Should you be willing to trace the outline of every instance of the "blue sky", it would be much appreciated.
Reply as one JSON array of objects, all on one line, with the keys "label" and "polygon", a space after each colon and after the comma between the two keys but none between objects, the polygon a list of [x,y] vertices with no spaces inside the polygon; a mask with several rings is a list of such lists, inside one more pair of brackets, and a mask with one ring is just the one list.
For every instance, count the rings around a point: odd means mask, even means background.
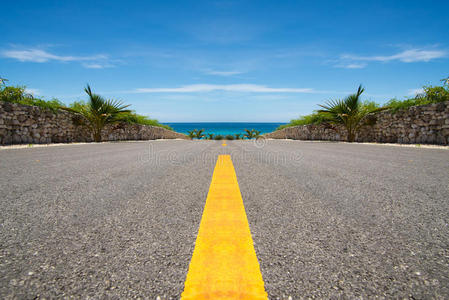
[{"label": "blue sky", "polygon": [[10,84],[25,85],[36,95],[48,98],[56,97],[66,103],[86,98],[82,90],[88,82],[95,92],[130,103],[136,111],[164,122],[183,121],[243,121],[282,122],[311,112],[325,100],[342,97],[355,90],[361,82],[366,88],[365,98],[383,103],[392,98],[410,96],[426,84],[440,84],[439,80],[449,75],[449,1],[195,1],[18,1],[2,2],[2,30],[0,42],[0,76],[9,79]]}]

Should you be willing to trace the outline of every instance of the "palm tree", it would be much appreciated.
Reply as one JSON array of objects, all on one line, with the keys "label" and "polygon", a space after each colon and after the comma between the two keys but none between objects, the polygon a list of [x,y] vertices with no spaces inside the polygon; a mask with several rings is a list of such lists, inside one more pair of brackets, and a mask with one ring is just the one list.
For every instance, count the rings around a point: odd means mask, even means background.
[{"label": "palm tree", "polygon": [[204,132],[204,129],[200,129],[202,130],[197,130],[196,132],[196,136],[194,136],[198,139],[201,139],[206,136],[205,135],[203,132]]},{"label": "palm tree", "polygon": [[213,140],[214,138],[214,134],[212,133],[208,133],[207,136],[208,141],[209,140]]},{"label": "palm tree", "polygon": [[241,135],[243,134],[239,133],[236,133],[235,136],[236,141],[237,140],[241,139]]},{"label": "palm tree", "polygon": [[188,136],[191,140],[192,139],[196,136],[196,129],[195,129],[191,131],[188,131]]},{"label": "palm tree", "polygon": [[199,129],[195,129],[191,131],[188,131],[188,136],[192,139],[194,138],[201,139],[206,136],[205,135],[204,133],[203,135],[204,129],[198,130]]},{"label": "palm tree", "polygon": [[320,105],[323,109],[317,111],[323,114],[328,118],[330,123],[343,124],[347,131],[347,142],[353,142],[357,131],[363,123],[361,121],[369,114],[386,109],[384,108],[374,108],[363,105],[360,99],[361,94],[365,91],[361,84],[356,93],[352,94],[341,100],[330,100],[324,105]]},{"label": "palm tree", "polygon": [[246,129],[245,130],[244,138],[245,136],[248,139],[259,138],[260,134],[260,131],[258,131],[254,129],[250,130]]},{"label": "palm tree", "polygon": [[121,116],[126,113],[130,113],[132,111],[125,109],[130,105],[124,105],[121,101],[115,100],[108,100],[97,94],[93,93],[89,85],[88,84],[84,91],[89,95],[89,100],[86,105],[80,105],[75,108],[63,108],[73,112],[81,116],[88,128],[92,131],[95,142],[101,142],[101,132],[105,125],[119,122]]}]

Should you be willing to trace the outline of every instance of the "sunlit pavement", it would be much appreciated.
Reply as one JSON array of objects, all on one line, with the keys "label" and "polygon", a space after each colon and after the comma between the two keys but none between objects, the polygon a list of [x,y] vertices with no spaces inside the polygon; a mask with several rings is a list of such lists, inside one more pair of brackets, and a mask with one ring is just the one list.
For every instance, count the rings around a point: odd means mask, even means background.
[{"label": "sunlit pavement", "polygon": [[449,150],[335,143],[260,140],[258,141],[227,141],[225,148],[222,141],[160,141],[92,144],[4,150],[0,151],[1,246],[0,293],[1,298],[88,298],[145,298],[178,299],[183,291],[218,155],[231,155],[265,289],[271,299],[297,299],[303,297],[329,298],[334,297],[449,298],[448,282],[449,214]]}]

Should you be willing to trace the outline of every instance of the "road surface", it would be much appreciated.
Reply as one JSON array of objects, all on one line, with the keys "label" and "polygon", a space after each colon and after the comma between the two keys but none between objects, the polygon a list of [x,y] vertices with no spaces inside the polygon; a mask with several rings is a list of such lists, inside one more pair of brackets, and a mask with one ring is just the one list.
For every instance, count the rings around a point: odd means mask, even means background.
[{"label": "road surface", "polygon": [[216,160],[219,154],[230,154],[235,170],[266,291],[271,299],[383,297],[392,298],[449,298],[449,150],[358,144],[272,140],[255,142],[249,141],[228,141],[226,147],[217,141],[171,141],[127,142],[0,150],[0,297],[24,299],[47,298],[121,298],[178,299],[183,290]]}]

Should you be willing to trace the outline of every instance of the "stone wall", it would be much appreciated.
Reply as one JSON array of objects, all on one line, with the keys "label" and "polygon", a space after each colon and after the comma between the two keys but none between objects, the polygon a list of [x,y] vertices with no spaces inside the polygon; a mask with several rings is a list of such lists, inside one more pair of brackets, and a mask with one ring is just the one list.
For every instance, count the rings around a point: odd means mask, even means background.
[{"label": "stone wall", "polygon": [[[356,141],[361,142],[413,143],[432,144],[449,145],[449,101],[440,103],[412,107],[395,112],[389,111],[384,111],[377,114],[367,120],[369,125],[365,125],[361,127],[356,137]],[[333,128],[328,125],[305,125],[290,127],[263,135],[267,138],[282,139],[315,140],[344,141],[347,139],[346,132],[342,126],[336,126]]]},{"label": "stone wall", "polygon": [[[5,102],[0,101],[0,145],[28,143],[49,143],[72,142],[89,142],[93,141],[92,134],[83,126],[79,124],[75,115],[65,111],[59,110],[55,112],[51,110],[38,107]],[[188,139],[186,135],[159,127],[134,124],[113,124],[105,128],[102,133],[103,141],[132,140],[171,139],[177,138]]]}]

